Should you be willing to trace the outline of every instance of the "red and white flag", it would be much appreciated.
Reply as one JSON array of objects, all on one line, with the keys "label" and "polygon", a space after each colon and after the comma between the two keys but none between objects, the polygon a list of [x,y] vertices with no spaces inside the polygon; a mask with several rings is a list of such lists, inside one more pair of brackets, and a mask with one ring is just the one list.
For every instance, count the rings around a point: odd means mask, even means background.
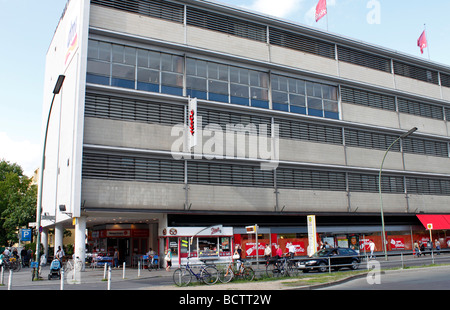
[{"label": "red and white flag", "polygon": [[424,47],[425,48],[427,48],[427,41],[425,31],[425,29],[419,38],[417,42],[417,44],[420,48],[421,53],[423,54]]},{"label": "red and white flag", "polygon": [[317,23],[321,18],[327,14],[327,5],[326,0],[319,0],[319,1],[316,7],[316,10],[315,17]]}]

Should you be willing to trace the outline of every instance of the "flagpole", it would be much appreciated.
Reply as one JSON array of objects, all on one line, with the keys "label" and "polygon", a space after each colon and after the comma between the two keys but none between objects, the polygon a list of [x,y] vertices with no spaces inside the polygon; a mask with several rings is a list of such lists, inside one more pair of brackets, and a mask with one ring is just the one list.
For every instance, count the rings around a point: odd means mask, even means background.
[{"label": "flagpole", "polygon": [[426,29],[426,24],[424,24],[424,29],[425,35],[427,39],[427,47],[429,61],[430,59],[431,61],[430,54],[429,40],[428,35]]}]

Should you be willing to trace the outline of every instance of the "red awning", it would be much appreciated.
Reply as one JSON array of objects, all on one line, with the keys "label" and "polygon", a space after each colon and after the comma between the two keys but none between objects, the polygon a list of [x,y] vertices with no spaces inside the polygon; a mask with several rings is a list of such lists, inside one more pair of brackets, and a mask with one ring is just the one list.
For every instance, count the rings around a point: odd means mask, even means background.
[{"label": "red awning", "polygon": [[427,227],[428,229],[428,224],[432,224],[433,225],[432,229],[435,230],[445,230],[450,229],[450,215],[437,215],[423,214],[419,214],[421,215],[417,215],[417,216],[426,229]]}]

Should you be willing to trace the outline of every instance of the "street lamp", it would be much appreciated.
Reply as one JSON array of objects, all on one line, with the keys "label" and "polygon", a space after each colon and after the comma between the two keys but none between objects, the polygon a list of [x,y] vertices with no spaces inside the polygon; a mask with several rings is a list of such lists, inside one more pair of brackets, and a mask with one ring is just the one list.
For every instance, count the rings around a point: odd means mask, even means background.
[{"label": "street lamp", "polygon": [[[42,203],[43,181],[43,175],[45,163],[45,155],[49,123],[54,102],[56,95],[60,93],[65,77],[64,75],[59,75],[53,91],[53,96],[50,107],[46,125],[46,129],[44,139],[42,159],[40,170],[39,185],[38,201],[36,218],[37,222],[37,229],[38,229],[36,245],[36,261],[39,265],[40,257],[40,239],[41,230],[40,232],[41,221]],[[38,280],[38,268],[34,271],[36,272],[34,278]]]},{"label": "street lamp", "polygon": [[381,216],[382,224],[383,248],[386,261],[387,259],[386,239],[385,232],[384,218],[383,209],[382,191],[381,188],[381,179],[382,171],[385,159],[389,151],[393,146],[396,143],[400,140],[405,138],[409,136],[419,129],[415,127],[398,137],[388,148],[385,153],[380,167],[378,183],[379,190],[380,204]]}]

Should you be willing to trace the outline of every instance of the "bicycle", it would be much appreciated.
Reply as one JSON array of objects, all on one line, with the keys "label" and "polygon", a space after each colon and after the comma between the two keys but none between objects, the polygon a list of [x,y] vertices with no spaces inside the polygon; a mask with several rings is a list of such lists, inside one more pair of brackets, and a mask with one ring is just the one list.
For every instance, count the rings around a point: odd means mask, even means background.
[{"label": "bicycle", "polygon": [[210,265],[202,265],[200,269],[199,273],[195,273],[195,271],[190,267],[189,262],[189,256],[187,259],[187,263],[185,267],[180,267],[175,270],[173,275],[173,279],[174,283],[178,286],[187,286],[191,282],[193,275],[198,280],[200,280],[206,284],[209,285],[215,284],[218,280],[218,271],[214,266]]},{"label": "bicycle", "polygon": [[253,280],[255,276],[255,272],[252,268],[248,266],[244,266],[244,265],[243,261],[240,265],[239,269],[235,268],[233,268],[234,266],[233,261],[230,261],[226,268],[219,271],[219,281],[223,283],[227,283],[234,279],[234,278],[241,277],[245,280],[249,281]]},{"label": "bicycle", "polygon": [[284,257],[272,263],[267,262],[266,265],[266,274],[269,278],[283,276],[298,276],[299,272],[298,268],[296,266],[294,261],[289,259],[288,257]]},{"label": "bicycle", "polygon": [[5,257],[3,260],[3,266],[5,271],[10,270],[14,270],[12,271],[17,272],[21,270],[22,266],[21,260],[17,258],[13,257]]}]

